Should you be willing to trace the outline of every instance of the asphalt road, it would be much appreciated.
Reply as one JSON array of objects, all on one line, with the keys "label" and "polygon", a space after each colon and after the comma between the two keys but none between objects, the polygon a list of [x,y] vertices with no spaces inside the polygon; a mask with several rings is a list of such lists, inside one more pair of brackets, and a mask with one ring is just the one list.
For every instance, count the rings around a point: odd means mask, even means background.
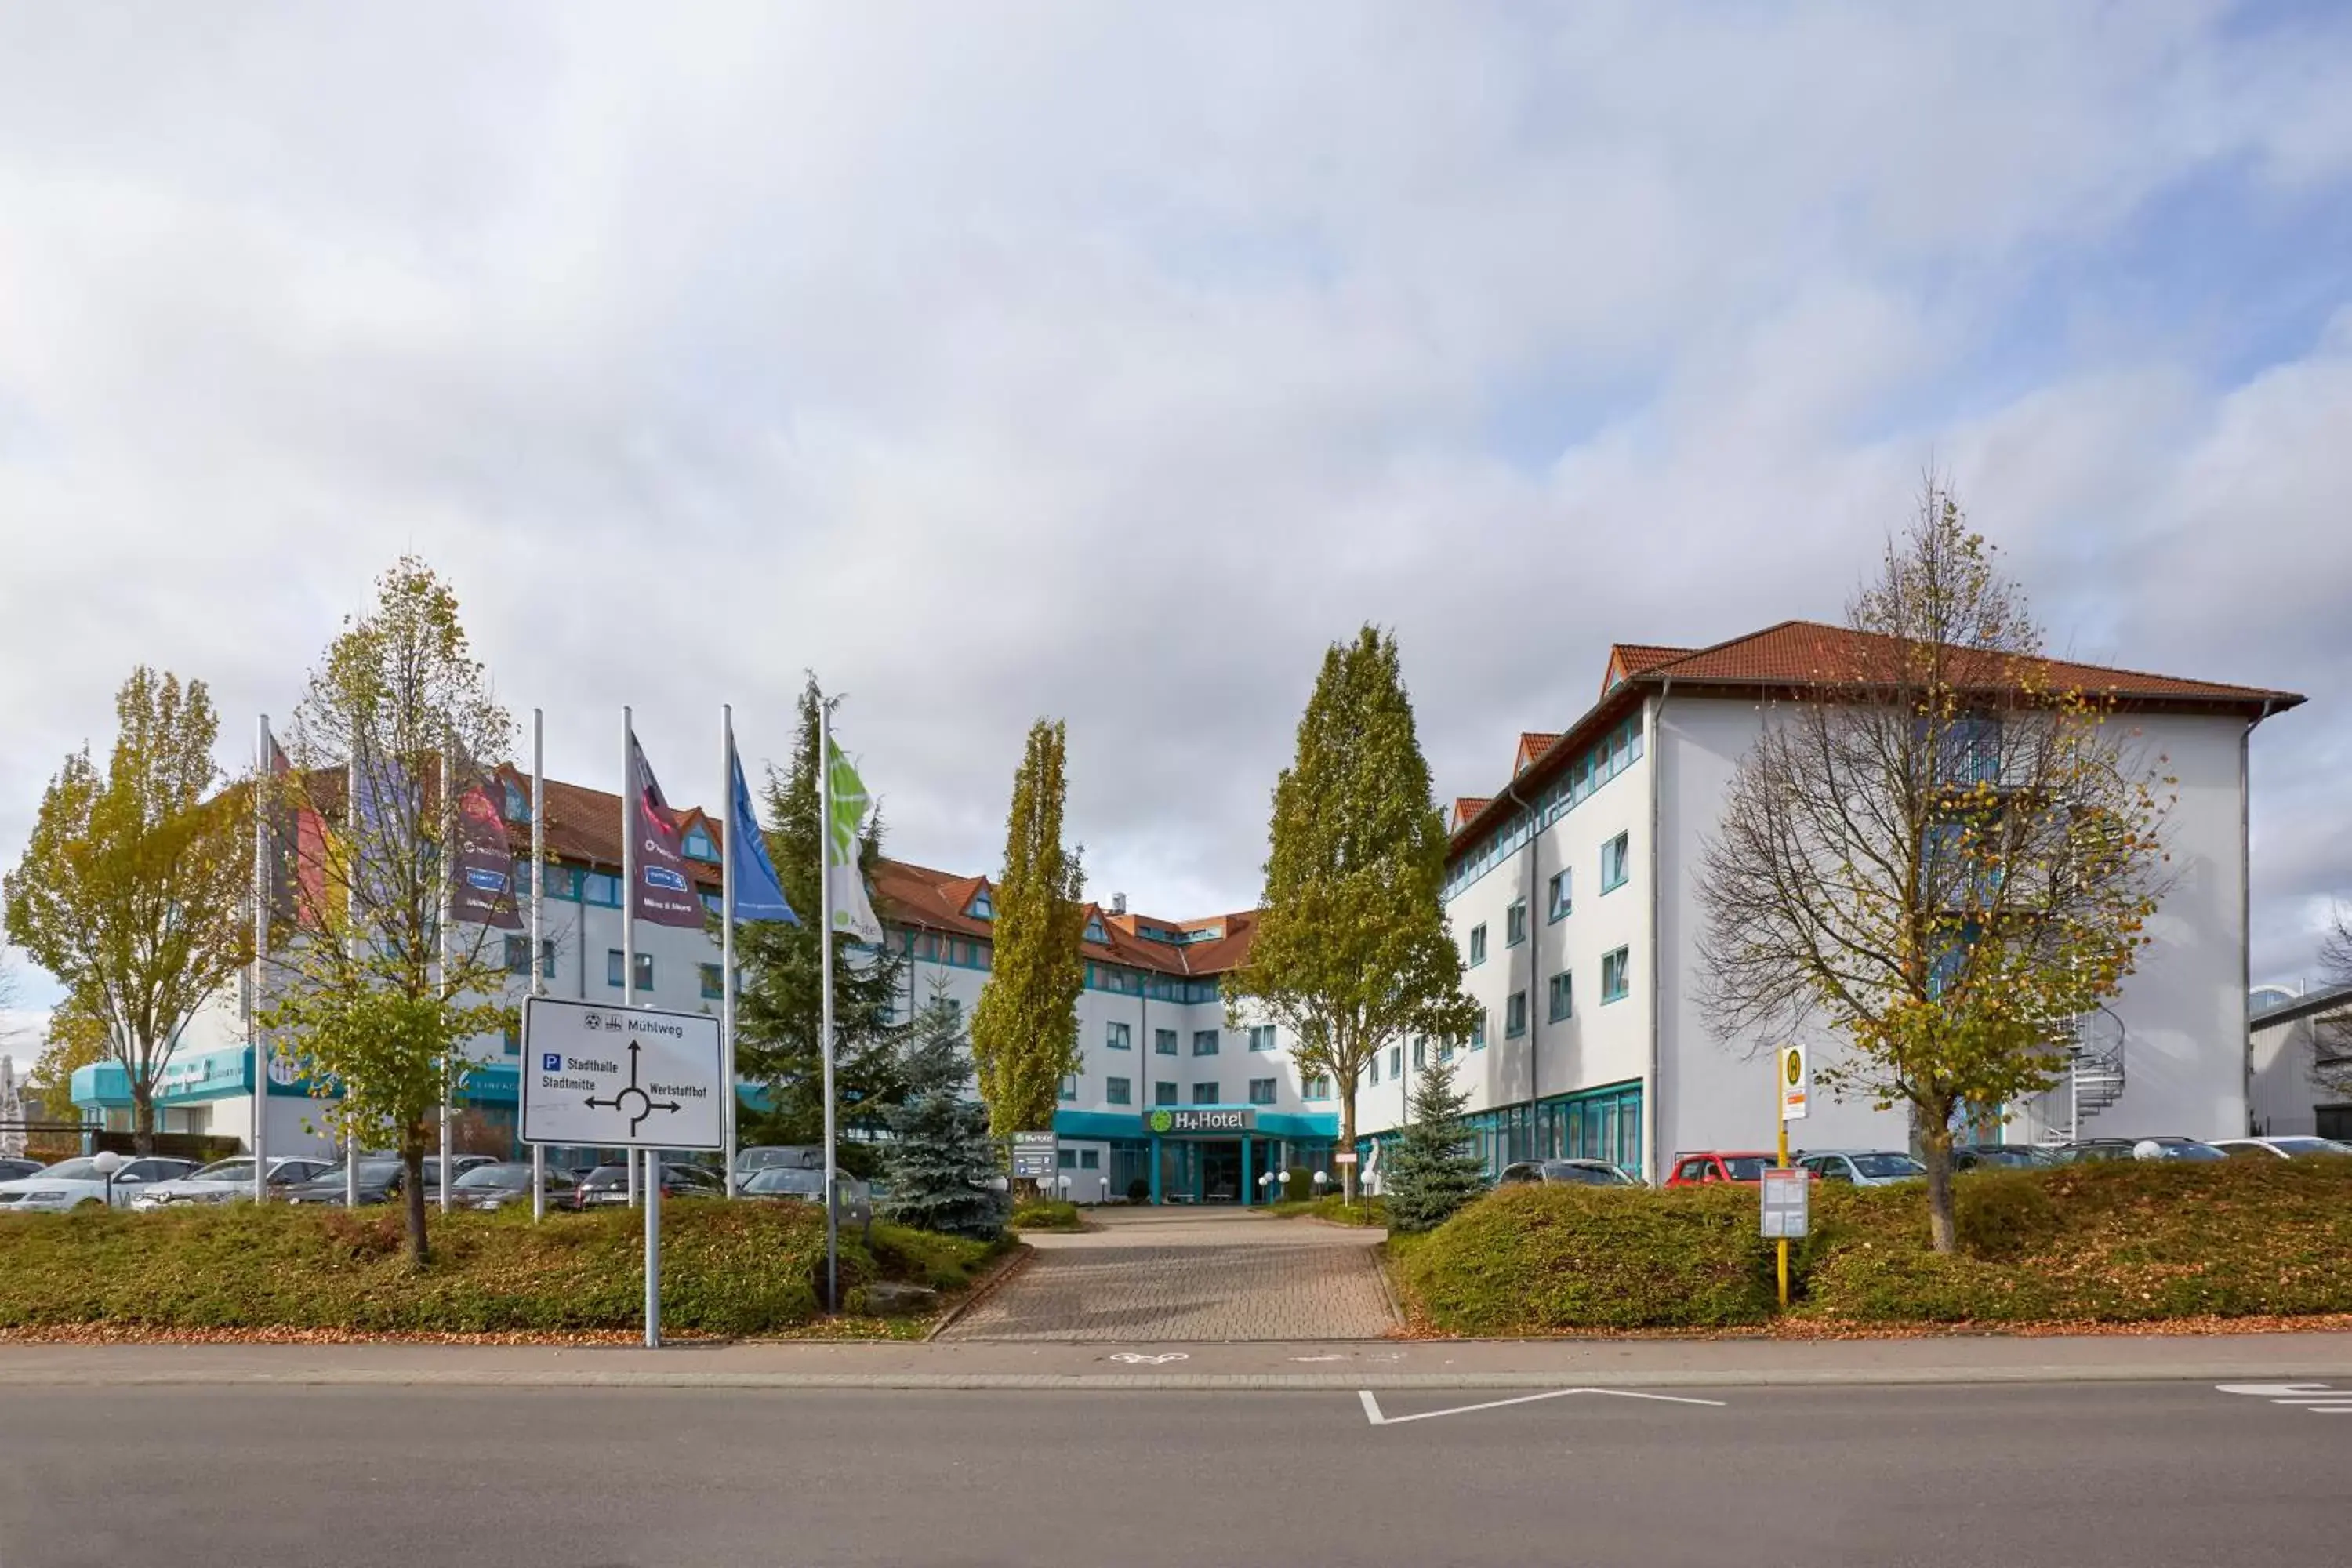
[{"label": "asphalt road", "polygon": [[1675,1391],[1721,1405],[1583,1394],[1465,1410],[1498,1394],[1436,1393],[1076,1393],[398,1388],[9,1388],[0,1420],[0,1568],[75,1564],[334,1568],[349,1565],[888,1564],[1478,1564],[1741,1568],[1998,1564],[2002,1568],[2335,1563],[2352,1559],[2352,1418],[2189,1384]]}]

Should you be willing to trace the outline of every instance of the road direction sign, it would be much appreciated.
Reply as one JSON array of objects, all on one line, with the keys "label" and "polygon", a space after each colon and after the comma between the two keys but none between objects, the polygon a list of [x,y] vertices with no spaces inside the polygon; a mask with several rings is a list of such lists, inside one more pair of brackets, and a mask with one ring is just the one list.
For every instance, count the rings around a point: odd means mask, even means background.
[{"label": "road direction sign", "polygon": [[1799,1166],[1786,1169],[1766,1168],[1761,1173],[1761,1237],[1766,1239],[1790,1240],[1803,1237],[1808,1233],[1811,1173]]},{"label": "road direction sign", "polygon": [[1015,1179],[1050,1180],[1055,1176],[1057,1155],[1057,1140],[1055,1131],[1018,1131],[1013,1135],[1013,1175]]},{"label": "road direction sign", "polygon": [[584,1147],[629,1147],[673,1150],[717,1150],[724,1148],[721,1114],[725,1097],[718,1019],[707,1015],[624,1007],[532,996],[524,1005],[520,1086],[520,1135],[522,1142]]},{"label": "road direction sign", "polygon": [[1780,1054],[1780,1089],[1782,1121],[1802,1120],[1808,1116],[1810,1095],[1810,1065],[1805,1047],[1800,1044],[1783,1047]]}]

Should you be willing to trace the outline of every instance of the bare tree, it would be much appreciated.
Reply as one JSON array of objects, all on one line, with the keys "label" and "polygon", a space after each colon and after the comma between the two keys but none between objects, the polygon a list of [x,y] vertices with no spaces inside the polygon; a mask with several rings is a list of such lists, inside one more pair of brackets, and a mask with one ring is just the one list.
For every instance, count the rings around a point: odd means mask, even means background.
[{"label": "bare tree", "polygon": [[[2345,1008],[2312,1019],[2314,1048],[2310,1072],[2313,1086],[2333,1099],[2352,1098],[2352,1008]],[[2329,931],[2323,941],[2320,955],[2322,969],[2332,984],[2352,984],[2352,910],[2339,904],[2336,909]]]},{"label": "bare tree", "polygon": [[2168,876],[2159,833],[2173,783],[2143,760],[2108,699],[2056,684],[2028,608],[1945,487],[1927,481],[1916,520],[1849,605],[1846,633],[1823,647],[1822,666],[1775,702],[1727,793],[1721,825],[1703,848],[1705,1002],[1718,1037],[1756,1051],[1795,1037],[1827,1032],[1846,1048],[1824,1054],[1815,1076],[1832,1096],[1908,1109],[1926,1166],[1932,1245],[1946,1253],[1955,1245],[1949,1165],[1954,1123],[2054,1087],[2064,1069],[2074,1021],[2116,993],[2132,967]]}]

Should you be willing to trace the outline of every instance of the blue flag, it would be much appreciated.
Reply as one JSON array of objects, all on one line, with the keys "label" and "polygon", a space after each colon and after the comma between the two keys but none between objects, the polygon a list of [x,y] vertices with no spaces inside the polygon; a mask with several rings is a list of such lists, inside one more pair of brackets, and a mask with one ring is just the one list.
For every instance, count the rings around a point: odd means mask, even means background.
[{"label": "blue flag", "polygon": [[738,754],[732,761],[730,818],[726,838],[734,878],[735,918],[740,921],[766,921],[799,924],[798,919],[786,900],[770,858]]}]

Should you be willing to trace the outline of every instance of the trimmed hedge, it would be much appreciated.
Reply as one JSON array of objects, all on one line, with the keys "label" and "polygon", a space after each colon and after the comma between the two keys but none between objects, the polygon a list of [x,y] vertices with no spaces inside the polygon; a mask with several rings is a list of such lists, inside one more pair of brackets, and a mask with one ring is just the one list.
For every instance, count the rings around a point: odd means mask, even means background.
[{"label": "trimmed hedge", "polygon": [[[2119,1162],[2049,1169],[1970,1173],[1955,1179],[1959,1252],[1941,1258],[1929,1251],[1924,1194],[1916,1184],[1885,1188],[1814,1187],[1812,1234],[1792,1247],[1793,1316],[1826,1323],[2133,1322],[2200,1316],[2287,1316],[2352,1311],[2352,1159],[2191,1163]],[[1483,1199],[1414,1246],[1391,1247],[1400,1286],[1435,1328],[1484,1335],[1763,1324],[1777,1315],[1773,1247],[1759,1237],[1754,1188],[1645,1190],[1546,1186],[1508,1188]]]},{"label": "trimmed hedge", "polygon": [[1007,1221],[1008,1228],[1014,1231],[1080,1232],[1085,1226],[1076,1205],[1070,1201],[1041,1197],[1022,1200],[1015,1205]]},{"label": "trimmed hedge", "polygon": [[1776,1305],[1770,1251],[1757,1240],[1757,1200],[1752,1191],[1697,1188],[1663,1191],[1557,1185],[1506,1187],[1482,1199],[1397,1255],[1399,1281],[1435,1326],[1456,1332],[1485,1335],[1543,1333],[1589,1328],[1719,1327],[1763,1322]]},{"label": "trimmed hedge", "polygon": [[[408,1267],[400,1213],[233,1204],[183,1212],[12,1215],[0,1222],[0,1328],[106,1322],[159,1328],[325,1328],[370,1331],[479,1332],[634,1329],[643,1323],[642,1214],[625,1208],[558,1216],[534,1226],[526,1211],[431,1215],[433,1262],[421,1271]],[[665,1325],[677,1331],[744,1336],[789,1329],[816,1318],[824,1251],[822,1213],[804,1205],[684,1203],[665,1209],[663,1244]],[[873,1277],[875,1263],[853,1236],[843,1237],[844,1289]]]}]

